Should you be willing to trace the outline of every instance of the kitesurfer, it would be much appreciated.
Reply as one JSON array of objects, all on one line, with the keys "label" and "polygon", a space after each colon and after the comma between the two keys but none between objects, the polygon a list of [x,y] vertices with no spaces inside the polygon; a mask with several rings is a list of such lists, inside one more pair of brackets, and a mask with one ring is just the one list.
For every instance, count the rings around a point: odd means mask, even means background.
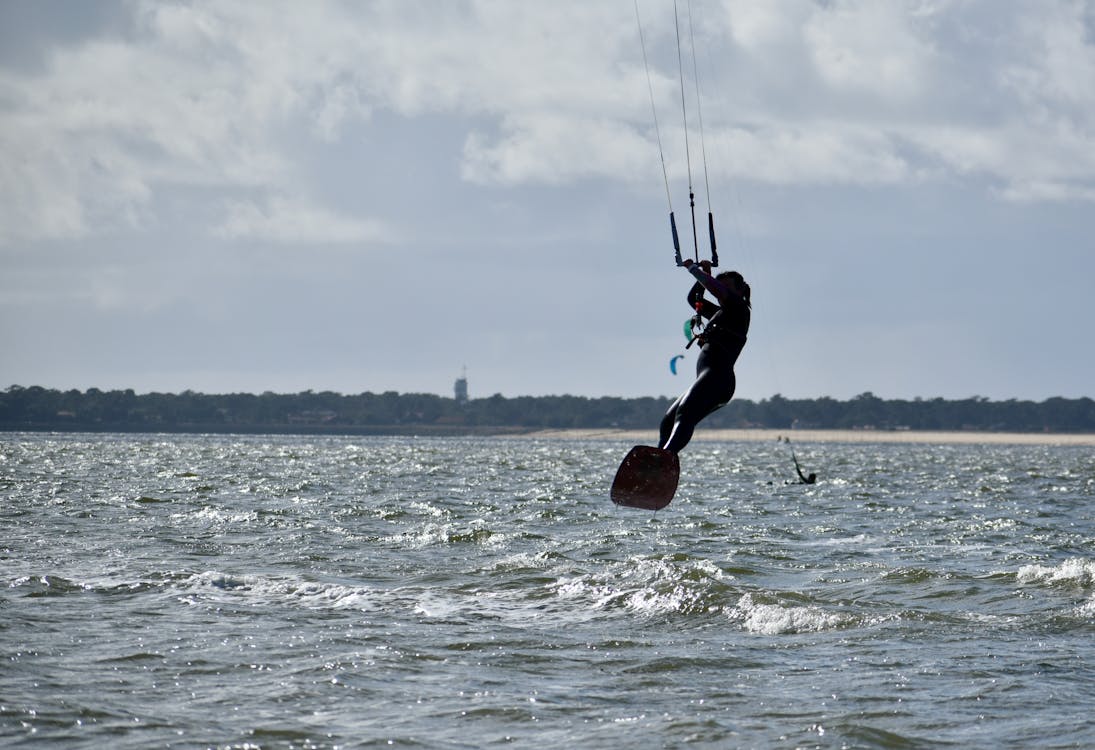
[{"label": "kitesurfer", "polygon": [[[677,454],[691,440],[696,424],[732,399],[736,385],[734,365],[746,342],[751,313],[750,288],[740,273],[733,271],[720,273],[716,278],[711,276],[711,263],[707,261],[694,262],[686,258],[682,264],[698,280],[688,294],[688,303],[707,324],[698,338],[701,348],[697,363],[697,379],[671,406],[661,421],[659,447]],[[713,294],[718,305],[704,298],[704,291]]]},{"label": "kitesurfer", "polygon": [[803,474],[802,470],[793,451],[792,452],[792,456],[796,470],[800,479],[800,483],[807,484],[815,484],[817,478],[815,473],[811,472],[808,476]]}]

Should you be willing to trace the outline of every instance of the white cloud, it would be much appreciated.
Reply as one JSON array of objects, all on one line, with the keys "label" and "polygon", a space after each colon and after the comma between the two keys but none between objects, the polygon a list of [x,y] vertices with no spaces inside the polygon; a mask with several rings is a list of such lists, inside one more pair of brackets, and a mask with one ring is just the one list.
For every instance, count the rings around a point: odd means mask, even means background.
[{"label": "white cloud", "polygon": [[927,76],[931,75],[933,52],[931,46],[920,37],[917,17],[901,4],[858,0],[834,4],[831,10],[817,12],[806,22],[803,35],[812,61],[822,80],[835,92],[860,93],[882,104],[916,101],[925,89]]},{"label": "white cloud", "polygon": [[740,47],[757,52],[775,46],[798,46],[802,25],[809,19],[814,11],[813,3],[808,0],[794,0],[790,2],[775,2],[757,3],[750,0],[726,0],[723,4],[726,24],[734,44]]},{"label": "white cloud", "polygon": [[1095,184],[1073,184],[1058,182],[1043,182],[1028,181],[1021,183],[1007,186],[997,191],[1000,196],[1006,200],[1021,203],[1075,201],[1095,203]]},{"label": "white cloud", "polygon": [[493,140],[477,132],[470,134],[464,147],[463,177],[472,182],[511,185],[532,182],[560,184],[587,178],[603,177],[629,180],[639,175],[649,178],[655,177],[654,162],[656,151],[638,132],[619,120],[597,119],[584,120],[573,116],[540,113],[508,117],[503,123],[504,137]]},{"label": "white cloud", "polygon": [[225,218],[214,230],[215,234],[226,239],[253,239],[279,243],[330,244],[390,242],[395,240],[392,231],[376,220],[363,220],[341,217],[326,209],[299,199],[294,200],[284,196],[274,196],[260,204],[254,201],[234,201],[229,203]]},{"label": "white cloud", "polygon": [[719,110],[736,167],[746,176],[782,184],[899,182],[935,178],[975,179],[989,185],[994,194],[1012,200],[1089,200],[1095,179],[1095,20],[1085,4],[1066,0],[1029,5],[929,0],[883,3],[855,0],[820,3],[798,0],[763,4],[726,0],[729,37],[741,51],[739,81],[731,70],[732,101]]},{"label": "white cloud", "polygon": [[1028,105],[1039,103],[1063,115],[1090,115],[1095,104],[1095,13],[1086,2],[1060,2],[1055,4],[1032,7],[1017,17],[1017,41],[1028,52],[1005,66],[1004,83]]},{"label": "white cloud", "polygon": [[[477,185],[561,184],[594,176],[629,181],[657,179],[658,163],[632,4],[568,3],[537,4],[476,0],[461,4],[414,0],[395,3],[167,4],[135,0],[128,34],[93,38],[57,48],[41,71],[0,71],[0,99],[6,108],[0,134],[0,242],[84,236],[116,228],[155,227],[165,188],[202,187],[192,199],[215,205],[241,190],[265,192],[265,203],[234,207],[219,232],[232,236],[284,231],[285,242],[317,237],[316,216],[324,213],[330,236],[368,237],[370,223],[322,206],[324,192],[299,146],[382,137],[375,115],[438,116],[463,134],[462,175]],[[932,175],[985,178],[1002,196],[1089,200],[1095,176],[1095,58],[1088,6],[1071,0],[1048,0],[1033,7],[974,0],[908,0],[904,2],[694,1],[704,81],[704,113],[714,171],[781,185],[895,184]],[[669,168],[675,177],[683,170],[671,5],[641,2]],[[298,196],[308,208],[274,219],[285,195]]]},{"label": "white cloud", "polygon": [[348,120],[355,118],[367,120],[371,112],[370,107],[362,100],[360,92],[351,85],[344,83],[336,83],[329,90],[324,92],[314,115],[312,132],[323,141],[330,143],[338,140],[344,125]]},{"label": "white cloud", "polygon": [[[150,225],[156,221],[154,199],[159,191],[175,186],[201,187],[204,200],[218,200],[217,189],[278,189],[300,183],[294,154],[286,149],[283,134],[292,117],[308,107],[315,91],[329,91],[325,81],[313,78],[311,60],[294,59],[293,50],[309,45],[293,45],[293,26],[269,27],[265,11],[246,18],[230,6],[137,4],[134,39],[94,39],[55,51],[44,74],[24,77],[9,73],[0,77],[0,93],[15,111],[0,133],[6,166],[0,173],[4,233],[0,241],[83,236],[104,231]],[[353,96],[339,96],[335,87],[313,116],[317,132],[331,138],[341,121],[355,108]],[[353,220],[334,222],[343,234]],[[299,231],[299,221],[287,225]]]},{"label": "white cloud", "polygon": [[759,126],[721,131],[714,135],[712,151],[716,151],[726,174],[782,185],[835,184],[896,184],[914,177],[915,170],[900,154],[893,138],[886,133],[872,128],[856,128],[846,123],[832,122],[816,122],[801,128],[790,128],[786,124],[768,123]]},{"label": "white cloud", "polygon": [[6,245],[23,238],[55,240],[82,236],[86,231],[86,213],[76,176],[60,156],[41,144],[34,144],[12,132],[16,126],[12,118],[0,134],[0,245]]}]

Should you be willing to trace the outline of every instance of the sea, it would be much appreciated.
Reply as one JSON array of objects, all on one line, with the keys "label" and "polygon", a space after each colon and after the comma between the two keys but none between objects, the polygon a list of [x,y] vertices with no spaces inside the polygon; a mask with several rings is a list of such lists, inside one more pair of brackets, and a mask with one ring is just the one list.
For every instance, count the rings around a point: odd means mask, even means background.
[{"label": "sea", "polygon": [[[499,748],[1095,748],[1095,449],[1091,446],[693,441],[681,455],[681,484],[672,504],[657,513],[613,506],[607,490],[629,443],[617,439],[65,434],[0,433],[0,746],[7,748]],[[798,484],[791,450],[818,483]]]}]

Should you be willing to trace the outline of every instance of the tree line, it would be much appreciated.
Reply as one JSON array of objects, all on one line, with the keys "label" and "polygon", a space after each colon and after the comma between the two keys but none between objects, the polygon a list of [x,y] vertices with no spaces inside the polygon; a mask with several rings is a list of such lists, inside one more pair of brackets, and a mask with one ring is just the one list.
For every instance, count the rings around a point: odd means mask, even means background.
[{"label": "tree line", "polygon": [[[332,392],[203,394],[194,392],[137,394],[132,390],[60,390],[12,385],[0,394],[0,430],[195,432],[248,432],[380,434],[485,434],[546,429],[598,428],[655,429],[672,400],[664,397],[637,398],[557,396],[488,397],[461,401],[436,395],[392,392],[346,395]],[[1051,398],[1041,402],[1013,400],[994,401],[979,396],[958,400],[933,399],[887,400],[867,392],[850,399],[788,399],[778,394],[759,401],[738,398],[703,421],[706,428],[953,430],[1036,432],[1095,432],[1095,400]]]}]

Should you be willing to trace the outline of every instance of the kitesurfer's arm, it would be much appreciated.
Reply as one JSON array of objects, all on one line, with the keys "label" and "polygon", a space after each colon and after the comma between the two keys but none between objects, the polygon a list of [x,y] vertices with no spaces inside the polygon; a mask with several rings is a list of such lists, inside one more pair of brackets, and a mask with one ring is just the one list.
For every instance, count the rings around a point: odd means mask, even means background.
[{"label": "kitesurfer's arm", "polygon": [[796,470],[800,479],[801,483],[808,484],[814,484],[816,481],[816,473],[810,473],[809,476],[804,475],[800,466],[793,452],[792,455]]},{"label": "kitesurfer's arm", "polygon": [[687,299],[690,307],[695,308],[697,304],[705,301],[703,297],[705,289],[701,283],[698,280],[689,291]]},{"label": "kitesurfer's arm", "polygon": [[[703,317],[709,319],[719,312],[720,307],[704,298],[705,288],[701,282],[697,280],[688,293],[687,300],[690,307]],[[685,260],[685,266],[689,265],[694,262],[690,260]],[[708,263],[708,261],[701,261],[701,266]]]},{"label": "kitesurfer's arm", "polygon": [[687,299],[689,306],[697,313],[704,318],[709,319],[719,312],[721,308],[704,297],[705,288],[698,280],[689,291]]},{"label": "kitesurfer's arm", "polygon": [[709,274],[710,266],[709,261],[701,261],[698,265],[690,259],[684,259],[683,266],[696,278],[698,282],[718,300],[721,306],[725,307],[730,304],[741,304],[744,299]]}]

